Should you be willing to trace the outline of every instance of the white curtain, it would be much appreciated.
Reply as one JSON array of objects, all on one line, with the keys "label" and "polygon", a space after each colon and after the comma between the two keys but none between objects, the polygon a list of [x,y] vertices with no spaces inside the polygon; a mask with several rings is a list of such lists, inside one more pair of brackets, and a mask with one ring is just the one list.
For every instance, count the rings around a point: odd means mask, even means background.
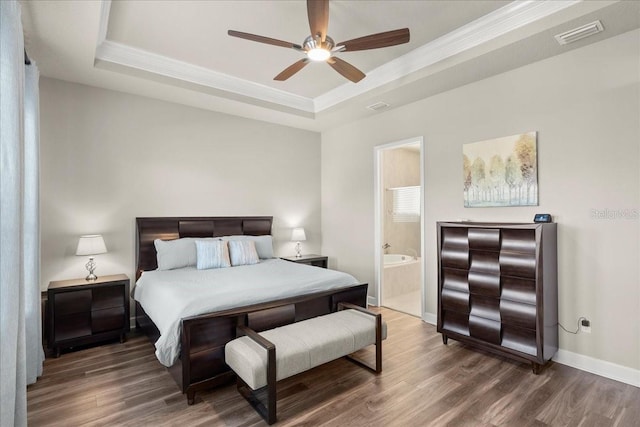
[{"label": "white curtain", "polygon": [[42,344],[41,298],[40,283],[40,234],[39,211],[39,71],[37,65],[33,62],[25,67],[24,132],[23,183],[23,221],[22,225],[23,253],[22,267],[23,275],[23,284],[25,291],[25,308],[26,366],[27,384],[35,383],[38,376],[42,374],[44,355]]},{"label": "white curtain", "polygon": [[21,21],[20,5],[14,0],[7,1],[1,0],[0,5],[0,377],[0,426],[26,426],[26,385],[34,382],[42,372],[43,351],[41,333],[39,277],[38,156],[39,137],[38,88],[38,71],[34,64],[25,67],[23,35]]}]

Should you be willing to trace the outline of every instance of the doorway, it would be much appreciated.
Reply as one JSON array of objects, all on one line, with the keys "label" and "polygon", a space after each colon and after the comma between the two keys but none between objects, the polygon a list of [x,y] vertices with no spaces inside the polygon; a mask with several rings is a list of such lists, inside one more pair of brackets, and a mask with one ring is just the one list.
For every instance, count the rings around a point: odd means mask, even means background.
[{"label": "doorway", "polygon": [[418,137],[375,147],[375,240],[377,304],[418,317],[423,318],[425,304],[424,297],[424,217],[424,204],[423,137]]}]

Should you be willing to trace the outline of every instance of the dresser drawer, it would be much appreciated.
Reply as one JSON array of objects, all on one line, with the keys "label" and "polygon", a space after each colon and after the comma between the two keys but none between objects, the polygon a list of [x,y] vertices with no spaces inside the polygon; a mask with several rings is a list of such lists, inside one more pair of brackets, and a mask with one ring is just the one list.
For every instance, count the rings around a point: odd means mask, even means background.
[{"label": "dresser drawer", "polygon": [[502,299],[500,302],[500,316],[503,323],[507,323],[516,326],[527,328],[532,330],[536,330],[537,311],[537,307],[534,305]]}]

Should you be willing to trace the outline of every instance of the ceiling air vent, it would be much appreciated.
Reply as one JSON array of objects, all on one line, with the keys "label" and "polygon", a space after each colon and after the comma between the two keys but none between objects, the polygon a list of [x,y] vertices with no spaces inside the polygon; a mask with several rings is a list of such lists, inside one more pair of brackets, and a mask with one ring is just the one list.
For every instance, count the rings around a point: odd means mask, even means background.
[{"label": "ceiling air vent", "polygon": [[587,37],[598,33],[603,31],[603,27],[600,21],[598,20],[571,30],[565,32],[557,35],[556,34],[555,38],[560,45],[565,45]]},{"label": "ceiling air vent", "polygon": [[383,109],[388,108],[390,105],[384,102],[380,101],[367,106],[365,108],[375,111]]}]

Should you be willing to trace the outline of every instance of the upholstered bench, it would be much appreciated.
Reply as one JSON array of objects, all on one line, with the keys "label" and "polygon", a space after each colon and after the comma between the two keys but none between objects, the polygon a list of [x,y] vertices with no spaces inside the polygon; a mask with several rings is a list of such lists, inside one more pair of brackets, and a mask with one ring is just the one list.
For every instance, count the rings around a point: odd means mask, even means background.
[{"label": "upholstered bench", "polygon": [[[272,425],[276,420],[276,382],[328,362],[345,356],[377,373],[382,371],[382,340],[386,338],[386,326],[380,315],[353,304],[338,303],[338,311],[325,315],[290,324],[259,333],[244,326],[238,327],[238,335],[244,335],[225,344],[225,361],[237,375],[238,390],[265,420]],[[371,345],[376,345],[376,360],[374,367],[350,355],[356,351]],[[261,402],[257,395],[266,390],[266,403]]]}]

